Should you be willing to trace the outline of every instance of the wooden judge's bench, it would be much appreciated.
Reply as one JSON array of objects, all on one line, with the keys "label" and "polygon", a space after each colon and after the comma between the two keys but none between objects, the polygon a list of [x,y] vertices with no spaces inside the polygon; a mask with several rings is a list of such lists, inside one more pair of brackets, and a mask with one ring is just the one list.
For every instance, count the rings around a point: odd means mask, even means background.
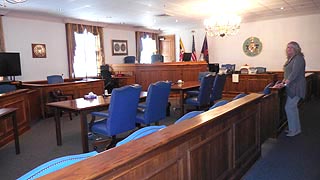
[{"label": "wooden judge's bench", "polygon": [[141,85],[143,90],[147,90],[149,84],[159,81],[166,80],[170,81],[175,82],[179,80],[188,81],[197,81],[198,79],[199,72],[208,71],[207,64],[204,60],[199,62],[174,62],[166,63],[144,64],[111,64],[112,67],[116,73],[133,75],[134,82]]}]

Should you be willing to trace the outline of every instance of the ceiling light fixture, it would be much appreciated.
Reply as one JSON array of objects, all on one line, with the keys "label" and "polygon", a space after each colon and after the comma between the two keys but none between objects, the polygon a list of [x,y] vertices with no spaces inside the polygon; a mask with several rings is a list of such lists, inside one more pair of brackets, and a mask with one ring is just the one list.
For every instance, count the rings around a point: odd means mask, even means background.
[{"label": "ceiling light fixture", "polygon": [[3,0],[3,2],[4,3],[0,4],[0,6],[5,7],[6,7],[6,3],[14,4],[23,3],[27,1],[28,0]]},{"label": "ceiling light fixture", "polygon": [[240,28],[241,18],[241,17],[234,14],[222,14],[224,15],[212,16],[211,18],[207,19],[204,20],[205,30],[209,36],[219,36],[221,37],[233,35],[237,34]]}]

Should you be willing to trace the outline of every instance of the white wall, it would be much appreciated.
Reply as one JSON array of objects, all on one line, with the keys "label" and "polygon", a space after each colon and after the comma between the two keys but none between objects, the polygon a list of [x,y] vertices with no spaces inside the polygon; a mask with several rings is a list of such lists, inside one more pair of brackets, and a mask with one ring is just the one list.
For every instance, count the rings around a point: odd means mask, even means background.
[{"label": "white wall", "polygon": [[112,40],[127,40],[128,45],[128,56],[136,56],[136,46],[135,35],[135,31],[131,30],[124,30],[104,28],[104,36],[105,56],[105,62],[108,64],[119,64],[123,63],[123,60],[126,55],[116,56],[112,56]]},{"label": "white wall", "polygon": [[[65,79],[69,76],[68,67],[67,52],[66,39],[65,24],[62,22],[57,22],[41,20],[35,20],[17,17],[11,17],[3,16],[3,22],[6,52],[20,52],[21,60],[22,76],[17,76],[16,79],[22,81],[41,80],[45,80],[47,75],[58,74],[64,74]],[[125,30],[104,28],[104,39],[106,63],[111,64],[118,64],[123,63],[123,58],[126,56],[112,56],[111,45],[111,40],[128,40],[128,55],[133,55],[134,57],[136,53],[135,34],[135,30]],[[47,54],[47,58],[32,58],[32,51],[31,44],[36,43],[46,44]]]},{"label": "white wall", "polygon": [[[320,14],[315,15],[301,16],[278,19],[246,23],[242,23],[241,26],[240,31],[237,35],[228,37],[208,37],[209,57],[209,62],[228,63],[232,63],[236,64],[236,69],[245,64],[249,64],[251,66],[262,66],[267,67],[267,70],[274,70],[272,71],[282,70],[282,67],[285,61],[285,50],[286,44],[290,41],[296,41],[300,44],[305,55],[307,65],[306,70],[320,70],[320,66],[318,49],[320,44],[320,38],[319,34],[320,24]],[[254,36],[259,38],[263,45],[262,51],[259,55],[252,57],[247,56],[243,53],[242,48],[243,43],[247,38],[253,36]],[[181,37],[185,47],[186,51],[191,51],[192,35],[191,30],[186,30],[176,34],[177,52],[177,58],[179,53],[179,37]],[[199,58],[205,33],[203,28],[195,29],[195,34],[196,51]]]},{"label": "white wall", "polygon": [[[307,64],[307,70],[320,70],[320,63],[318,60],[318,47],[320,43],[319,28],[320,30],[320,14],[315,15],[301,16],[247,23],[242,23],[239,34],[235,36],[221,38],[219,37],[208,37],[209,55],[210,62],[227,63],[235,63],[238,70],[244,64],[248,64],[252,66],[263,66],[270,70],[281,70],[285,59],[285,55],[284,51],[287,43],[292,40],[299,42],[305,55]],[[63,22],[51,22],[47,21],[3,16],[3,23],[6,51],[9,52],[21,52],[21,57],[22,75],[16,78],[23,81],[36,80],[44,80],[48,74],[64,74],[64,77],[68,77],[68,70],[65,25]],[[135,56],[136,52],[135,35],[135,30],[127,30],[113,29],[109,28],[104,28],[104,39],[106,63],[111,64],[116,64],[123,63],[124,56],[112,56],[111,47],[111,39],[128,40],[128,55]],[[242,44],[250,36],[258,37],[262,41],[263,47],[261,54],[255,57],[249,57],[244,54],[242,50]],[[183,30],[176,34],[177,61],[179,58],[179,38],[181,37],[185,47],[186,52],[191,52],[192,40],[192,34],[191,30]],[[31,43],[42,43],[46,44],[47,50],[47,58],[32,58]],[[199,58],[205,33],[203,27],[195,29],[195,41],[197,56]]]},{"label": "white wall", "polygon": [[[65,25],[62,23],[41,21],[37,20],[33,20],[11,17],[3,16],[3,26],[6,50],[6,52],[20,52],[22,76],[17,76],[16,79],[25,81],[32,80],[45,80],[47,75],[56,74],[64,74],[64,77],[68,77],[68,66],[67,59],[66,40]],[[46,44],[47,54],[47,58],[32,58],[32,50],[31,43],[37,43]]]}]

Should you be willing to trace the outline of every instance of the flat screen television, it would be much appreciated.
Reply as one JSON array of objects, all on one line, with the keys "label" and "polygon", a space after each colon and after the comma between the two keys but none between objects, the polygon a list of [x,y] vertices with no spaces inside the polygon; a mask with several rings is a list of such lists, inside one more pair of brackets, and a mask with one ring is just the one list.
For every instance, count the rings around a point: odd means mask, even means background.
[{"label": "flat screen television", "polygon": [[191,61],[191,57],[192,53],[184,53],[183,56],[183,61]]},{"label": "flat screen television", "polygon": [[21,74],[20,54],[21,53],[5,52],[1,52],[0,55],[0,76],[20,76]]}]

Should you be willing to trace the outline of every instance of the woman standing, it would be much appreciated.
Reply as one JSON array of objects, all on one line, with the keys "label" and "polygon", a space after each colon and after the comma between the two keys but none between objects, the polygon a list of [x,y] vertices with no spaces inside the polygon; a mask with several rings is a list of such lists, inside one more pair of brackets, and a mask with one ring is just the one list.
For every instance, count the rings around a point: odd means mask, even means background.
[{"label": "woman standing", "polygon": [[287,136],[292,137],[290,136],[295,136],[301,133],[301,128],[299,116],[298,104],[299,100],[305,98],[306,85],[305,72],[305,63],[304,54],[302,53],[300,45],[296,42],[292,41],[287,44],[286,52],[287,60],[284,65],[284,78],[282,82],[286,87],[287,101],[286,99],[285,109],[287,117],[288,123],[288,131]]}]

